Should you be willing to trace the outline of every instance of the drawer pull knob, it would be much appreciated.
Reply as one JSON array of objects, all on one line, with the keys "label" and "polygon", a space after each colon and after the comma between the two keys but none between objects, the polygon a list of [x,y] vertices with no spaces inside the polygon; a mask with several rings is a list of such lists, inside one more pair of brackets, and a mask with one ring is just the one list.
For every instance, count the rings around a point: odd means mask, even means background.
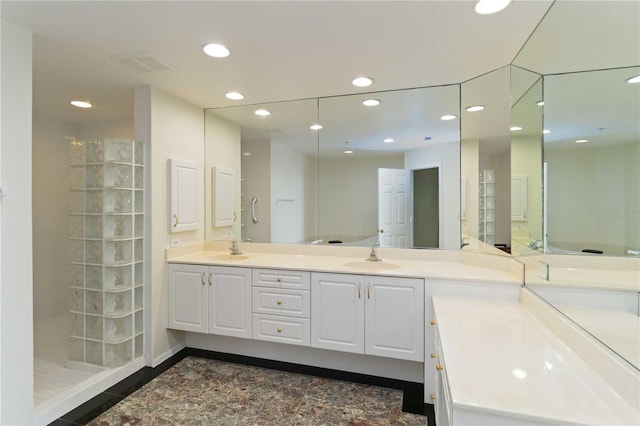
[{"label": "drawer pull knob", "polygon": [[282,278],[278,277],[277,279],[276,277],[276,281],[279,283],[282,282]]},{"label": "drawer pull knob", "polygon": [[282,332],[282,328],[277,328],[277,332],[280,333]]},{"label": "drawer pull knob", "polygon": [[436,354],[432,353],[431,352],[430,356],[433,360],[434,359],[436,358]]},{"label": "drawer pull knob", "polygon": [[435,394],[431,394],[430,397],[431,400],[436,400],[437,396]]},{"label": "drawer pull knob", "polygon": [[444,369],[444,367],[443,366],[438,364],[437,366],[436,364],[436,370],[440,371]]},{"label": "drawer pull knob", "polygon": [[436,321],[432,320],[431,322],[430,320],[430,325],[434,326],[438,323]]},{"label": "drawer pull knob", "polygon": [[278,300],[277,301],[277,305],[281,305],[282,303],[282,301]]}]

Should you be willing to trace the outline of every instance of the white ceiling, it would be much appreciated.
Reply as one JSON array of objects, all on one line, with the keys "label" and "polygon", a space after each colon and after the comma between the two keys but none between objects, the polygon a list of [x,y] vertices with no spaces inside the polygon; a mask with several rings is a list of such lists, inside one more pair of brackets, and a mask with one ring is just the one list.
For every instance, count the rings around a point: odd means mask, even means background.
[{"label": "white ceiling", "polygon": [[[223,98],[226,91],[237,90],[247,95],[244,104],[362,92],[349,83],[355,76],[369,75],[376,83],[365,91],[419,87],[461,82],[510,63],[553,2],[549,0],[514,1],[504,12],[483,17],[473,12],[473,1],[222,1],[6,1],[1,2],[2,18],[34,32],[34,111],[73,123],[123,118],[133,116],[133,88],[142,85],[152,85],[201,107],[218,107],[238,104]],[[150,54],[171,66],[169,71],[139,73],[115,61],[114,57],[134,53]],[[201,45],[211,41],[225,43],[233,52],[227,59],[213,59],[201,53]],[[89,99],[96,107],[89,111],[80,111],[70,106],[69,101],[75,98]]]}]

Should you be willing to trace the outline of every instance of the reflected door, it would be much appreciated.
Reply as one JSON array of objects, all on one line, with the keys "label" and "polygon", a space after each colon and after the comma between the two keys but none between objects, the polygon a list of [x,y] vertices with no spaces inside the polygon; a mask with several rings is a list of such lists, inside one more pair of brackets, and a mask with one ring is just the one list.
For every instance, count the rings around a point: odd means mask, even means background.
[{"label": "reflected door", "polygon": [[395,247],[406,248],[410,246],[410,203],[411,199],[410,194],[410,171],[403,169],[396,169],[378,168],[378,229],[380,245],[384,247]]}]

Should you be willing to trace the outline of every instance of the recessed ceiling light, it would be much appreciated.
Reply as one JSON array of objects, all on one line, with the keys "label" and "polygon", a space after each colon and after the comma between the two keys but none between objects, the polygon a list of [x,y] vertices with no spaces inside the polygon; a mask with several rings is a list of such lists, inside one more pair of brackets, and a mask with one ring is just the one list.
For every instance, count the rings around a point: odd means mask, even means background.
[{"label": "recessed ceiling light", "polygon": [[353,154],[354,151],[352,150],[346,150],[345,149],[344,154]]},{"label": "recessed ceiling light", "polygon": [[477,14],[486,15],[496,13],[506,8],[511,2],[511,0],[478,0],[475,6],[475,10]]},{"label": "recessed ceiling light", "polygon": [[372,106],[378,106],[380,103],[381,102],[377,99],[369,99],[362,101],[362,103],[363,105],[371,107]]},{"label": "recessed ceiling light", "polygon": [[250,156],[252,155],[251,152],[246,151],[242,153],[244,156]]},{"label": "recessed ceiling light", "polygon": [[539,101],[535,104],[539,106],[544,106],[544,101],[540,100],[542,101]]},{"label": "recessed ceiling light", "polygon": [[395,140],[391,138],[386,138],[382,141],[385,143],[393,143]]},{"label": "recessed ceiling light", "polygon": [[544,134],[548,134],[551,133],[551,130],[545,129],[541,132]]},{"label": "recessed ceiling light", "polygon": [[238,92],[229,92],[225,94],[225,97],[231,100],[240,100],[244,99],[244,95]]},{"label": "recessed ceiling light", "polygon": [[448,115],[443,115],[441,118],[441,120],[446,121],[450,120],[454,120],[456,117],[457,119],[456,115],[452,115],[450,114]]},{"label": "recessed ceiling light", "polygon": [[523,379],[527,377],[527,372],[521,369],[514,369],[513,371],[512,369],[512,373],[516,378],[521,379]]},{"label": "recessed ceiling light", "polygon": [[485,109],[485,106],[481,105],[473,105],[475,106],[470,106],[466,108],[466,111],[471,112],[475,112],[480,111]]},{"label": "recessed ceiling light", "polygon": [[522,127],[518,126],[513,126],[509,129],[512,131],[519,131],[523,129]]},{"label": "recessed ceiling light", "polygon": [[576,142],[574,143],[584,143],[588,142],[588,139],[579,139],[574,141]]},{"label": "recessed ceiling light", "polygon": [[259,109],[255,111],[255,113],[256,115],[265,117],[270,115],[271,113],[267,110],[263,109]]},{"label": "recessed ceiling light", "polygon": [[93,105],[91,103],[84,101],[74,100],[70,102],[73,106],[86,109],[88,108],[92,108]]},{"label": "recessed ceiling light", "polygon": [[323,126],[319,124],[314,124],[310,126],[310,129],[313,130],[319,130],[323,128]]},{"label": "recessed ceiling light", "polygon": [[634,77],[632,77],[626,80],[627,82],[628,83],[632,83],[630,84],[636,83],[640,83],[640,75]]},{"label": "recessed ceiling light", "polygon": [[208,43],[203,46],[202,49],[208,56],[219,58],[223,58],[229,56],[230,52],[228,48],[220,44],[214,43]]},{"label": "recessed ceiling light", "polygon": [[359,77],[352,80],[352,84],[355,86],[360,87],[366,87],[370,86],[373,82],[373,79],[369,77]]}]

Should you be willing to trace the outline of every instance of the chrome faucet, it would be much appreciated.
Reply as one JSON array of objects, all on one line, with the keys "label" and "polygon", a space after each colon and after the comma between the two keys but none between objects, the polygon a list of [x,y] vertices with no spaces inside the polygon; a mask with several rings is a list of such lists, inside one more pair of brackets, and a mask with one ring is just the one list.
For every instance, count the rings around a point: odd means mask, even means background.
[{"label": "chrome faucet", "polygon": [[640,256],[640,248],[636,249],[632,249],[626,250],[627,255],[629,255]]},{"label": "chrome faucet", "polygon": [[376,247],[379,247],[379,241],[378,243],[377,241],[373,243],[369,257],[365,259],[366,261],[375,262],[380,262],[383,260],[377,255],[376,251]]},{"label": "chrome faucet", "polygon": [[529,248],[531,248],[535,250],[541,249],[543,247],[542,245],[542,241],[537,240],[533,240],[528,244]]},{"label": "chrome faucet", "polygon": [[238,242],[234,240],[229,248],[231,255],[239,255],[244,254],[242,250],[239,248],[238,243]]}]

